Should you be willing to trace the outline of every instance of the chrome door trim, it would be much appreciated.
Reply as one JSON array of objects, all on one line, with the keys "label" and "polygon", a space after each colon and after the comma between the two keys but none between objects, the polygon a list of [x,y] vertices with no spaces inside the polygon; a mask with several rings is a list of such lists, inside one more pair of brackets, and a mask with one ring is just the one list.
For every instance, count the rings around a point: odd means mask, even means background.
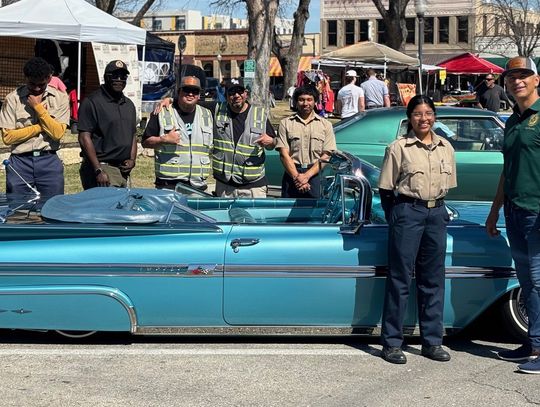
[{"label": "chrome door trim", "polygon": [[121,263],[58,263],[36,262],[23,262],[19,263],[0,263],[0,276],[23,276],[21,275],[44,276],[89,277],[94,276],[121,277],[187,277],[222,276],[224,268],[222,264],[210,263],[170,264]]}]

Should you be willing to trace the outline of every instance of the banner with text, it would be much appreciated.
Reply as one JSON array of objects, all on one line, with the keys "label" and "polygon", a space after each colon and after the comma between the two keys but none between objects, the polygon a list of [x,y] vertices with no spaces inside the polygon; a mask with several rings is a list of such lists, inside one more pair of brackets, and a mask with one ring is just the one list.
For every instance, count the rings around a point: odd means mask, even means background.
[{"label": "banner with text", "polygon": [[416,84],[398,83],[397,86],[398,86],[399,94],[401,101],[404,106],[408,106],[407,105],[411,98],[415,96],[416,94]]}]

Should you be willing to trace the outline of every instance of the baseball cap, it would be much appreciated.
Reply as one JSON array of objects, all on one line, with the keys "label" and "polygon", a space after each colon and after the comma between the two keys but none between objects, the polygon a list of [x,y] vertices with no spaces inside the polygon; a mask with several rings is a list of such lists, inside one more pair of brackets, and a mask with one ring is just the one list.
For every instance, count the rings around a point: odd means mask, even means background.
[{"label": "baseball cap", "polygon": [[349,77],[357,77],[357,72],[354,70],[349,70],[347,71],[346,72],[346,76]]},{"label": "baseball cap", "polygon": [[519,56],[508,60],[505,66],[505,70],[502,74],[503,79],[508,73],[522,71],[529,73],[529,75],[534,75],[538,74],[536,65],[531,58]]},{"label": "baseball cap", "polygon": [[232,78],[226,88],[227,92],[228,93],[234,91],[238,91],[242,92],[246,90],[242,78]]},{"label": "baseball cap", "polygon": [[185,87],[195,87],[199,89],[201,89],[201,84],[199,78],[198,78],[194,76],[183,76],[180,83],[180,88]]},{"label": "baseball cap", "polygon": [[120,70],[123,71],[129,75],[130,73],[128,69],[127,70],[127,66],[123,61],[119,60],[114,60],[110,62],[106,66],[105,70],[105,74],[109,74],[116,71]]}]

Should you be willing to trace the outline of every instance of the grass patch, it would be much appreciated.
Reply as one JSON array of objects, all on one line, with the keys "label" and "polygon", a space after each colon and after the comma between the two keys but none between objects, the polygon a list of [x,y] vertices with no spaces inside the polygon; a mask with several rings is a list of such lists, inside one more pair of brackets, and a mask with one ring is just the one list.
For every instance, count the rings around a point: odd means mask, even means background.
[{"label": "grass patch", "polygon": [[[153,188],[155,179],[154,174],[154,159],[150,157],[140,156],[136,160],[136,165],[131,174],[131,186],[139,188]],[[66,194],[71,194],[83,191],[80,179],[79,172],[80,164],[73,164],[64,167],[65,191]],[[5,192],[5,171],[0,171],[0,192]]]}]

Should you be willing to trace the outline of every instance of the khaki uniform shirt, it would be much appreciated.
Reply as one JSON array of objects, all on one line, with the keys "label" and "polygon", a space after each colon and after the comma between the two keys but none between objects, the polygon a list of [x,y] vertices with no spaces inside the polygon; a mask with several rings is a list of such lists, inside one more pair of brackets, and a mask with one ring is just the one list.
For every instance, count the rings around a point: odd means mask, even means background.
[{"label": "khaki uniform shirt", "polygon": [[[29,93],[26,84],[7,95],[4,103],[0,112],[0,128],[5,129],[18,129],[34,125],[39,123],[38,116],[34,109],[30,107],[26,104]],[[48,112],[50,116],[60,123],[69,124],[70,115],[69,102],[67,94],[52,87],[48,86],[45,92],[42,103]],[[18,144],[11,145],[13,155],[40,150],[57,150],[59,147],[59,141],[52,140],[44,131],[37,136]]]},{"label": "khaki uniform shirt", "polygon": [[432,144],[431,148],[420,141],[411,130],[408,135],[396,140],[387,147],[379,181],[379,189],[395,190],[399,193],[416,199],[429,200],[443,198],[447,193],[449,189],[457,186],[456,173],[456,167],[453,148],[448,141],[432,132]]},{"label": "khaki uniform shirt", "polygon": [[315,114],[305,121],[296,114],[281,120],[279,128],[279,132],[275,149],[279,149],[284,147],[290,149],[290,155],[296,165],[306,166],[315,163],[325,152],[330,153],[336,149],[336,144],[334,132],[331,123],[327,120]]}]

